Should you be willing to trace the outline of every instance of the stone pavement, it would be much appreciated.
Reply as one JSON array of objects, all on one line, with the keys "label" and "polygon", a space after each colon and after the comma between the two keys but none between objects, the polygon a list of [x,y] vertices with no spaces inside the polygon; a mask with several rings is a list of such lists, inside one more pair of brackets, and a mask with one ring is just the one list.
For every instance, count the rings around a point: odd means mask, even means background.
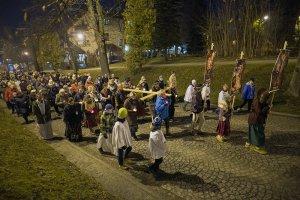
[{"label": "stone pavement", "polygon": [[[104,162],[113,169],[118,170],[118,172],[135,180],[153,192],[170,194],[172,199],[219,199],[300,199],[300,193],[299,189],[300,183],[300,119],[280,116],[270,115],[266,129],[266,139],[268,155],[261,155],[251,151],[244,147],[247,137],[247,114],[234,114],[232,121],[232,133],[230,139],[226,142],[222,143],[218,143],[215,138],[215,132],[217,123],[217,119],[215,113],[206,113],[206,122],[204,126],[205,136],[196,136],[192,135],[187,126],[190,121],[188,113],[183,113],[181,109],[177,107],[176,112],[176,120],[172,123],[171,136],[167,137],[168,153],[161,167],[162,172],[160,177],[156,180],[149,174],[145,172],[147,166],[149,162],[148,144],[149,128],[149,118],[143,119],[139,131],[141,140],[133,143],[133,153],[126,163],[131,168],[127,171],[119,171],[116,159],[112,156],[101,156],[96,149],[95,137],[89,135],[88,131],[84,129],[85,141],[74,144],[87,153]],[[64,126],[61,119],[55,120],[53,125],[55,133],[63,136],[64,132]],[[128,184],[123,180],[119,180],[124,182],[124,187],[134,187],[134,185]]]}]

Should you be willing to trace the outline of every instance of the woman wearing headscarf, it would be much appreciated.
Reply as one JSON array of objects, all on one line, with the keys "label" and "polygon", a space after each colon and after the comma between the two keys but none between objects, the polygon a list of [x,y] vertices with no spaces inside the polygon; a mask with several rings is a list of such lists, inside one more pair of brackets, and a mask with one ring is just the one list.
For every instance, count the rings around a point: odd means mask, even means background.
[{"label": "woman wearing headscarf", "polygon": [[65,131],[65,135],[70,141],[75,142],[81,141],[82,137],[82,130],[81,123],[83,119],[83,114],[80,103],[79,105],[77,102],[76,104],[73,97],[69,97],[67,104],[64,109],[64,117],[63,119],[65,123],[66,127]]},{"label": "woman wearing headscarf", "polygon": [[250,115],[249,113],[248,122],[249,126],[248,141],[245,146],[248,147],[261,154],[267,154],[267,152],[265,149],[265,131],[264,133],[266,121],[269,111],[270,107],[268,103],[267,102],[269,97],[269,93],[266,89],[262,88],[258,92],[251,106]]},{"label": "woman wearing headscarf", "polygon": [[128,169],[124,165],[124,158],[126,158],[132,149],[132,144],[131,135],[128,123],[126,120],[128,113],[126,108],[120,108],[118,112],[117,122],[115,124],[112,131],[112,145],[114,149],[114,153],[118,156],[118,162],[120,167],[124,169]]},{"label": "woman wearing headscarf", "polygon": [[38,125],[39,131],[40,134],[42,138],[46,140],[54,138],[53,137],[52,125],[51,120],[51,108],[49,102],[45,100],[44,96],[42,91],[40,91],[37,96],[37,99],[33,104],[32,110],[33,108],[33,113],[36,117],[36,121]]}]

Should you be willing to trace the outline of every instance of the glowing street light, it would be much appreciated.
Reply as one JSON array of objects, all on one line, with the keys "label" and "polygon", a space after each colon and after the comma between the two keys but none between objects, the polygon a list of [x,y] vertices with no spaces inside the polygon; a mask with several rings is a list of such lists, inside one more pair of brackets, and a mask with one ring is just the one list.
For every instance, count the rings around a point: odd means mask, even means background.
[{"label": "glowing street light", "polygon": [[269,18],[268,14],[267,16],[266,14],[263,18],[264,20],[268,20]]},{"label": "glowing street light", "polygon": [[80,32],[78,33],[77,34],[77,38],[79,41],[83,41],[84,39],[84,34]]},{"label": "glowing street light", "polygon": [[29,54],[29,52],[25,51],[23,54],[26,56],[30,55]]}]

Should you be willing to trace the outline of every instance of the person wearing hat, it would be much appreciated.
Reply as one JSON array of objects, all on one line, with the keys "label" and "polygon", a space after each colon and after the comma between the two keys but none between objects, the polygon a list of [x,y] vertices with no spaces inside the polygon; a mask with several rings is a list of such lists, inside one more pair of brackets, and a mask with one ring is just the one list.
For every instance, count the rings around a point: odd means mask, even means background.
[{"label": "person wearing hat", "polygon": [[155,103],[155,115],[160,117],[165,123],[166,129],[166,135],[169,135],[169,113],[170,101],[167,96],[165,92],[163,90],[162,92],[160,91],[157,97],[157,99]]},{"label": "person wearing hat", "polygon": [[124,158],[126,158],[132,149],[132,142],[131,135],[128,123],[126,119],[127,115],[128,117],[128,112],[126,108],[120,108],[118,112],[117,121],[114,126],[112,132],[112,144],[114,151],[115,155],[117,155],[118,159],[119,166],[123,168],[123,169],[127,169],[127,167],[124,167]]},{"label": "person wearing hat", "polygon": [[105,152],[113,153],[112,144],[112,131],[115,121],[114,109],[112,105],[111,104],[107,104],[105,107],[104,111],[100,119],[100,134],[97,141],[97,148],[102,155]]},{"label": "person wearing hat", "polygon": [[195,87],[195,89],[192,95],[191,112],[192,110],[192,124],[191,126],[193,133],[201,134],[202,132],[202,128],[205,121],[204,114],[204,100],[202,99],[201,90],[203,88],[199,87]]},{"label": "person wearing hat", "polygon": [[154,161],[153,163],[149,165],[148,170],[149,168],[149,172],[156,174],[159,170],[159,167],[160,165],[163,161],[163,157],[165,157],[166,153],[166,140],[162,131],[161,132],[161,127],[162,119],[159,117],[155,117],[153,121],[152,122],[152,129],[150,133],[149,140],[149,149],[151,156],[151,157]]},{"label": "person wearing hat", "polygon": [[77,102],[76,104],[73,97],[69,97],[68,101],[64,109],[63,116],[64,114],[63,120],[65,123],[66,127],[65,132],[65,136],[71,141],[78,142],[82,140],[82,129],[81,124],[83,120],[83,114],[80,103],[79,105]]},{"label": "person wearing hat", "polygon": [[223,142],[230,133],[230,122],[231,112],[232,114],[230,107],[229,109],[229,105],[228,101],[220,101],[218,105],[219,111],[219,119],[217,129],[217,137],[216,137],[219,142]]},{"label": "person wearing hat", "polygon": [[49,103],[45,100],[44,95],[42,91],[39,91],[38,95],[37,96],[37,100],[33,103],[32,110],[33,108],[33,113],[36,117],[36,121],[38,125],[39,131],[40,134],[42,138],[46,140],[51,139],[53,138],[53,134],[51,120],[51,108]]},{"label": "person wearing hat", "polygon": [[184,99],[183,110],[186,111],[187,111],[186,106],[187,108],[187,105],[191,104],[192,100],[192,95],[194,91],[194,87],[195,88],[197,83],[196,80],[192,80],[185,93]]},{"label": "person wearing hat", "polygon": [[136,133],[138,129],[138,114],[139,102],[137,97],[135,93],[131,92],[129,95],[129,97],[125,100],[124,104],[124,108],[126,108],[128,112],[128,115],[127,120],[130,128],[131,136],[136,140],[138,140]]}]

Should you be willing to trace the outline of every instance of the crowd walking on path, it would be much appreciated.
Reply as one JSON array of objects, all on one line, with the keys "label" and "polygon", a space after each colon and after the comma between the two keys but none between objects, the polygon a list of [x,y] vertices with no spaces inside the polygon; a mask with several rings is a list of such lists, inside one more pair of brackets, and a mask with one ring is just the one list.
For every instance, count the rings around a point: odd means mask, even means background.
[{"label": "crowd walking on path", "polygon": [[[83,137],[82,132],[83,127],[89,129],[90,134],[98,137],[96,147],[101,154],[112,154],[116,156],[120,167],[127,170],[124,161],[134,149],[132,139],[139,141],[139,118],[151,114],[151,131],[149,135],[149,151],[153,160],[149,167],[149,172],[156,174],[166,154],[166,138],[171,135],[170,127],[175,119],[175,106],[178,94],[176,87],[181,83],[177,81],[175,72],[171,73],[168,81],[164,81],[163,76],[159,75],[157,81],[150,88],[146,77],[142,77],[136,87],[128,76],[122,83],[114,74],[99,76],[94,78],[89,74],[78,75],[74,74],[31,72],[18,71],[13,73],[1,73],[1,96],[12,113],[23,117],[26,124],[32,123],[28,117],[33,114],[42,139],[49,140],[53,139],[51,111],[56,112],[57,116],[61,117],[65,124],[65,137],[72,142],[81,142]],[[270,107],[268,103],[270,95],[266,89],[260,88],[255,96],[254,78],[244,85],[242,93],[243,104],[235,109],[240,109],[248,103],[249,123],[248,140],[245,146],[261,154],[266,154],[265,145],[265,135],[264,130]],[[185,112],[189,112],[191,117],[190,122],[191,131],[196,135],[204,135],[203,126],[205,122],[205,112],[212,112],[210,99],[211,89],[209,80],[199,85],[196,80],[192,80],[185,93],[183,108]],[[228,86],[224,83],[218,97],[216,113],[218,117],[218,123],[216,133],[216,141],[223,142],[230,139],[230,123],[234,109],[232,103],[232,98]],[[157,92],[147,100],[140,100],[147,95],[140,91]],[[166,130],[161,129],[163,124]],[[125,89],[131,89],[130,93]]]}]

